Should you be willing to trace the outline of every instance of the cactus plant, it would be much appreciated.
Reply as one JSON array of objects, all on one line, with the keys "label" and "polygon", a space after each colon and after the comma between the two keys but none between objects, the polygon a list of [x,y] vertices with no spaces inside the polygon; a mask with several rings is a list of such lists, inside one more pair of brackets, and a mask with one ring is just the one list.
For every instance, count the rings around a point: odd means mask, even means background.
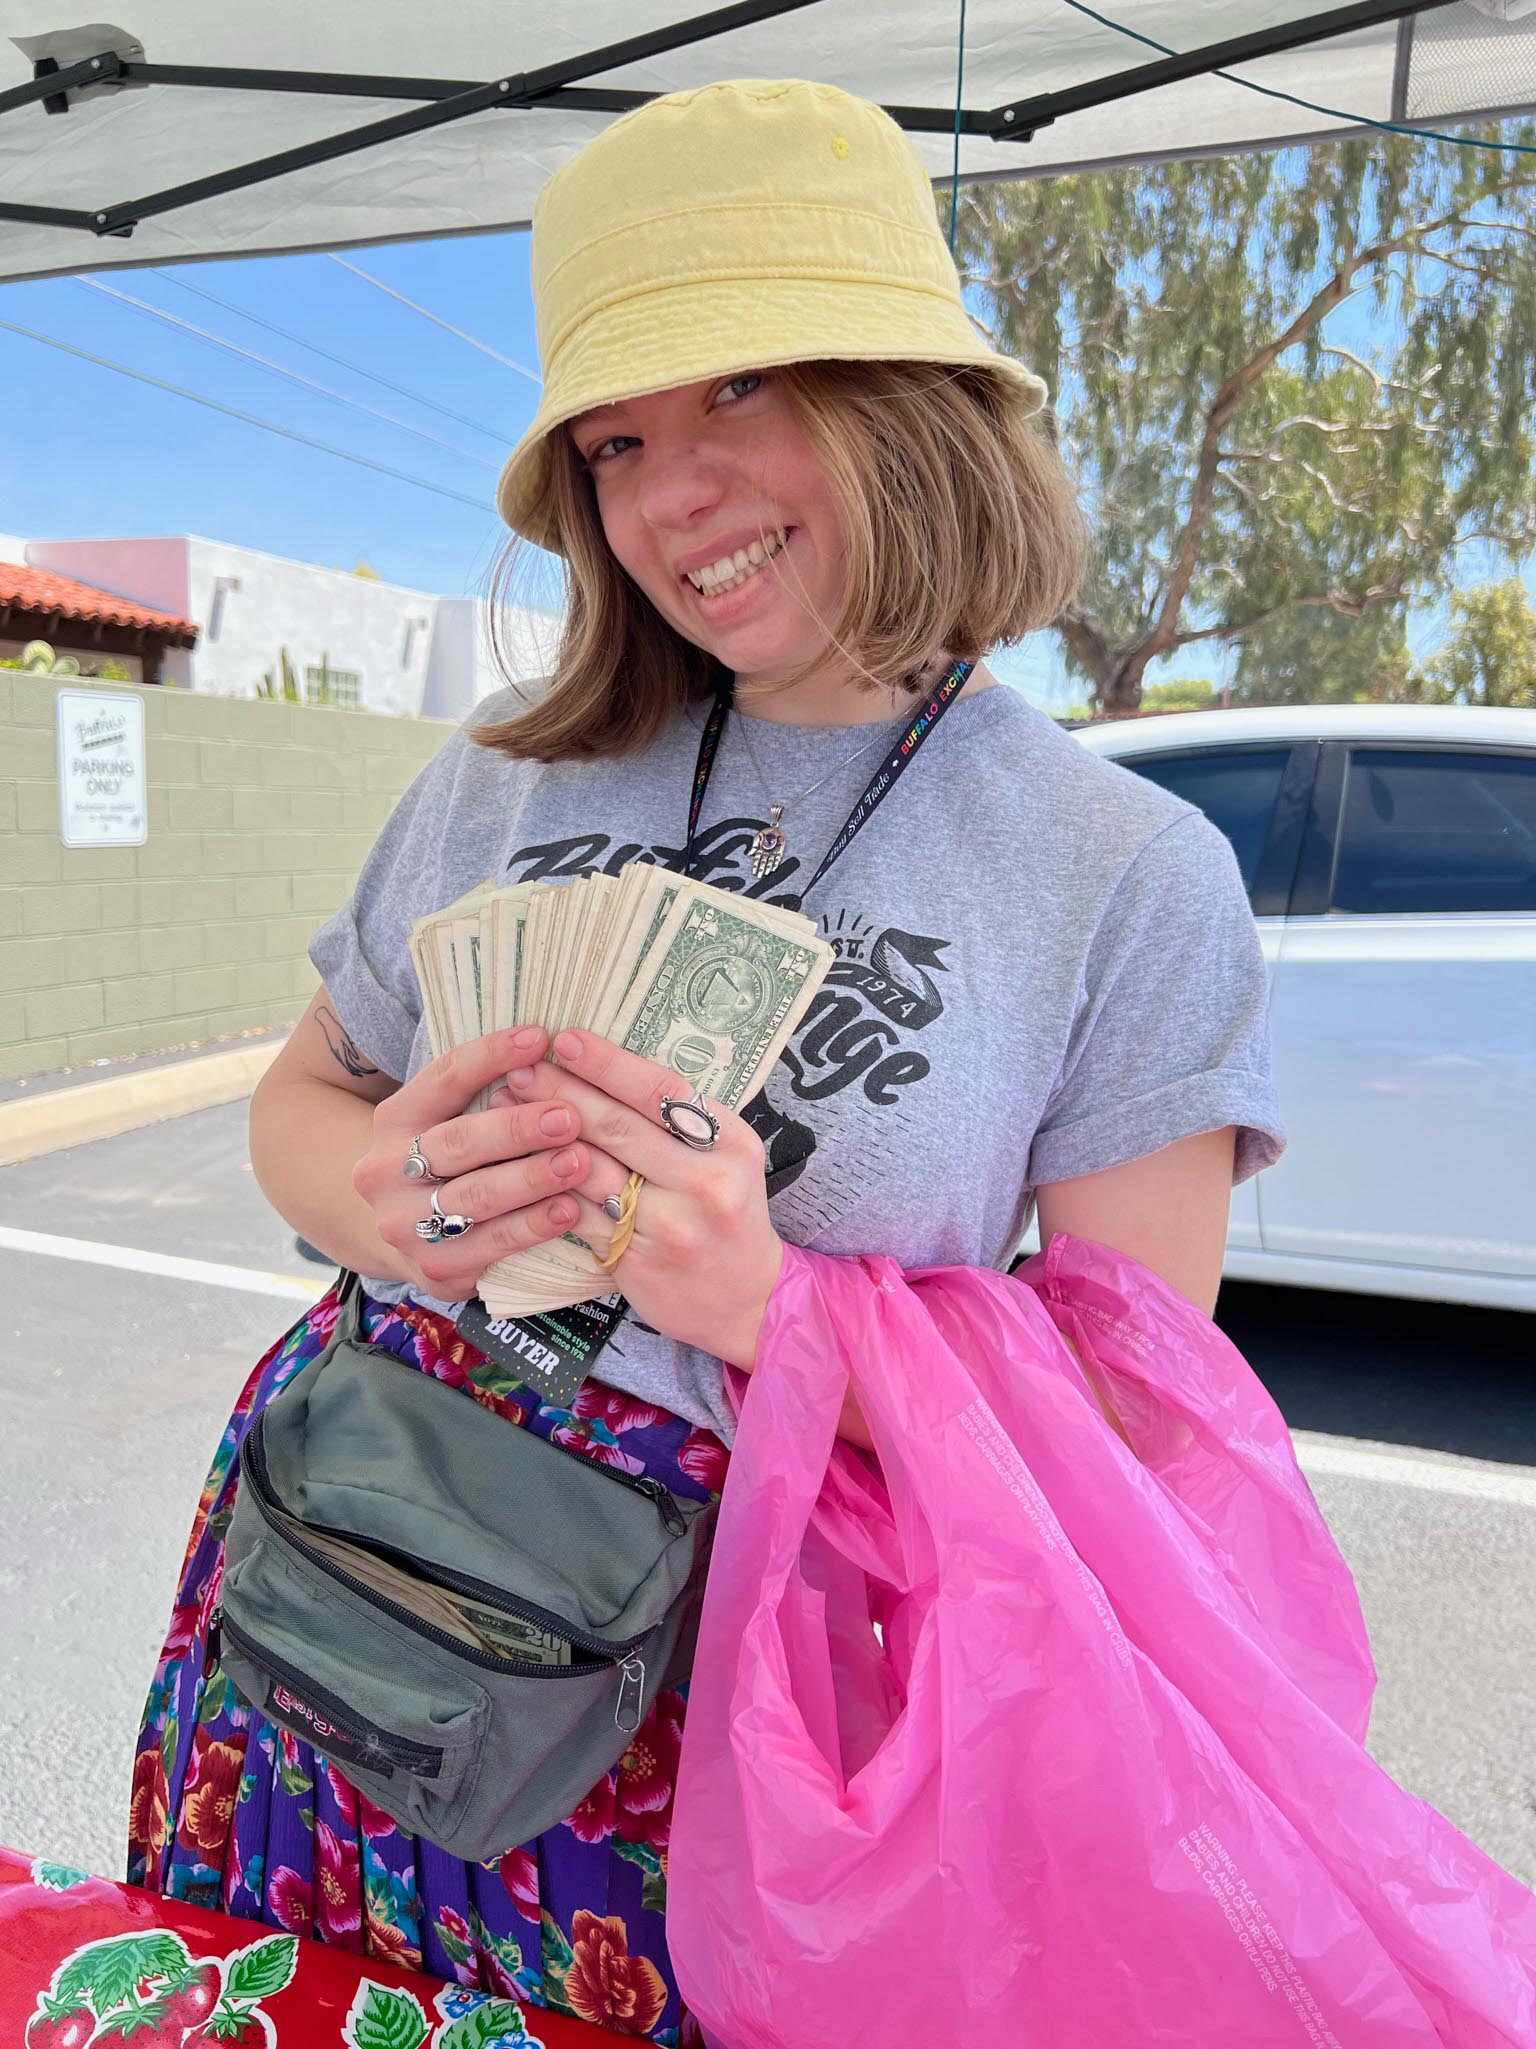
[{"label": "cactus plant", "polygon": [[128,666],[114,658],[106,658],[96,670],[83,669],[79,658],[73,655],[57,656],[51,644],[42,640],[35,640],[27,644],[20,657],[0,658],[0,669],[68,678],[79,677],[120,682],[133,682],[135,678]]},{"label": "cactus plant", "polygon": [[281,646],[279,653],[276,675],[271,671],[264,672],[256,694],[261,697],[296,702],[302,701],[297,675],[286,647]]},{"label": "cactus plant", "polygon": [[37,638],[25,646],[19,660],[7,662],[4,666],[17,668],[27,673],[66,676],[78,676],[82,673],[79,659],[73,655],[57,656],[51,643]]}]

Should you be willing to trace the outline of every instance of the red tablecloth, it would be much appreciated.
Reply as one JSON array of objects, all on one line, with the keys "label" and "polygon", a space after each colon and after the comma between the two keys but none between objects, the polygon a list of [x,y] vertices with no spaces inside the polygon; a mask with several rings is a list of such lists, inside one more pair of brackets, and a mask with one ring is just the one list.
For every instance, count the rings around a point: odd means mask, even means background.
[{"label": "red tablecloth", "polygon": [[497,1995],[477,1993],[252,1922],[189,1906],[0,1848],[0,2049],[205,2049],[403,2049],[598,2049],[621,2038],[565,2016],[521,2006]]}]

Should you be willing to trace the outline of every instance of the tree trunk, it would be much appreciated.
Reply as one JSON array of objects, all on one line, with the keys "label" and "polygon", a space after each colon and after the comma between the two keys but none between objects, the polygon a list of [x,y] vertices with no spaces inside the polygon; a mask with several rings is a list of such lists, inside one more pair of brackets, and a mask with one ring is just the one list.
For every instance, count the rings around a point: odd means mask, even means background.
[{"label": "tree trunk", "polygon": [[1144,672],[1150,657],[1144,647],[1116,648],[1113,665],[1104,680],[1095,679],[1095,696],[1101,716],[1105,718],[1135,717],[1140,713]]},{"label": "tree trunk", "polygon": [[1114,644],[1085,612],[1074,605],[1063,611],[1053,623],[1073,657],[1091,680],[1090,702],[1094,711],[1103,718],[1135,717],[1140,711],[1143,673],[1155,650],[1152,635],[1133,645]]}]

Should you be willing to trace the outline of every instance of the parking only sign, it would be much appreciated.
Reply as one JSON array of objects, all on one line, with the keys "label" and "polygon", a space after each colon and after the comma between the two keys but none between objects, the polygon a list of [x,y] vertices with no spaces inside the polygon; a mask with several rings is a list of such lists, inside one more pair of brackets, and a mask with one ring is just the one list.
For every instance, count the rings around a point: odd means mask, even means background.
[{"label": "parking only sign", "polygon": [[57,695],[57,718],[61,837],[67,847],[138,846],[147,842],[146,762],[143,705],[137,692],[97,692],[62,690]]}]

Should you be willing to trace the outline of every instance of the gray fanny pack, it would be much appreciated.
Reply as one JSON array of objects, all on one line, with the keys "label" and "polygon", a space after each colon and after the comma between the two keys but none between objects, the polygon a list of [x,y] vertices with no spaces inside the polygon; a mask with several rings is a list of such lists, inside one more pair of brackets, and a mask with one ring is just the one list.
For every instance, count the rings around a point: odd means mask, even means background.
[{"label": "gray fanny pack", "polygon": [[394,1820],[466,1861],[485,1862],[566,1818],[622,1755],[663,1685],[684,1679],[690,1669],[715,1508],[552,1444],[367,1342],[360,1334],[360,1286],[348,1275],[332,1343],[255,1417],[244,1441],[217,1613],[218,1653],[232,1683],[262,1713],[309,1743]]}]

